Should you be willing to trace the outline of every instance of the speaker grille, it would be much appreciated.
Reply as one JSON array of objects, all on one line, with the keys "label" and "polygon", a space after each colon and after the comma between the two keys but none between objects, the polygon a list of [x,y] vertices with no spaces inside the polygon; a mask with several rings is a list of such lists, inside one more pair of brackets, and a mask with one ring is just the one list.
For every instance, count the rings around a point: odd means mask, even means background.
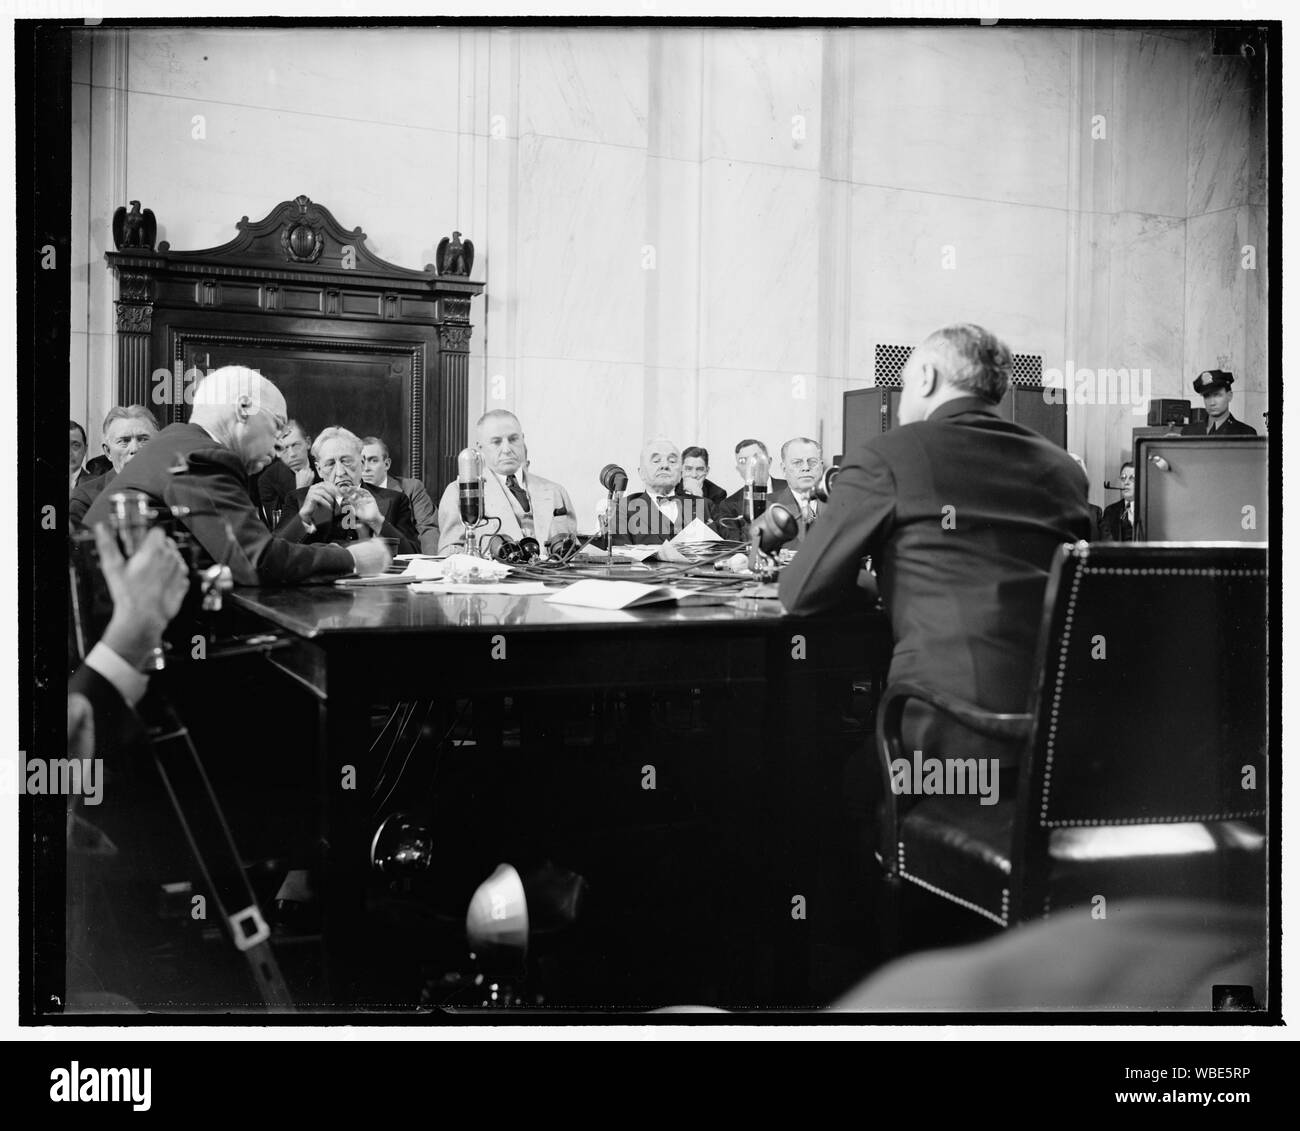
[{"label": "speaker grille", "polygon": [[[890,343],[877,343],[874,348],[874,383],[876,387],[891,388],[901,388],[901,374],[914,347]],[[1011,383],[1018,386],[1040,386],[1042,381],[1043,361],[1042,355],[1013,354],[1013,364]]]}]

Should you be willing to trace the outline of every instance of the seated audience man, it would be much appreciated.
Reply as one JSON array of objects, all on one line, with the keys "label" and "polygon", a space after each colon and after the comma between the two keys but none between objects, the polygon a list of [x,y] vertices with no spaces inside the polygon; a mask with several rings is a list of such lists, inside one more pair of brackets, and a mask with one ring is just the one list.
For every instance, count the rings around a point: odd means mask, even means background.
[{"label": "seated audience man", "polygon": [[349,544],[374,537],[395,539],[398,553],[418,553],[419,543],[409,501],[401,491],[363,485],[361,474],[363,444],[359,437],[343,427],[328,427],[318,435],[312,449],[320,481],[291,492],[289,509],[275,533],[292,542]]},{"label": "seated audience man", "polygon": [[422,553],[436,555],[439,540],[436,511],[433,502],[422,482],[416,479],[391,475],[391,459],[386,443],[377,436],[363,437],[361,477],[366,484],[383,489],[399,490],[408,498],[412,511]]},{"label": "seated audience man", "polygon": [[[743,485],[741,489],[729,496],[717,507],[717,524],[719,531],[725,537],[743,540],[745,533],[745,489]],[[735,448],[736,468],[742,480],[746,481],[748,461],[756,452],[768,456],[766,445],[760,440],[748,438],[740,441]],[[771,477],[769,467],[769,479],[767,487],[767,497],[769,501],[786,487],[786,481]]]},{"label": "seated audience man", "polygon": [[1229,409],[1233,394],[1232,386],[1235,379],[1233,373],[1221,370],[1211,370],[1200,373],[1193,384],[1195,391],[1203,397],[1208,419],[1205,424],[1192,424],[1183,429],[1181,434],[1185,436],[1199,436],[1258,435],[1256,430],[1233,417]]},{"label": "seated audience man", "polygon": [[704,447],[692,445],[682,450],[682,477],[680,488],[682,493],[707,499],[716,509],[726,498],[725,490],[707,478],[709,470],[709,453]]},{"label": "seated audience man", "polygon": [[782,468],[787,476],[786,487],[768,499],[768,506],[778,503],[784,506],[797,518],[800,535],[787,546],[799,550],[816,520],[819,501],[812,496],[822,476],[823,466],[821,447],[816,441],[806,437],[796,437],[785,442],[781,449]]},{"label": "seated audience man", "polygon": [[[960,323],[934,332],[912,353],[903,371],[898,428],[867,440],[847,455],[834,489],[797,556],[779,578],[779,595],[786,610],[797,615],[828,610],[855,592],[864,556],[870,555],[896,639],[888,680],[917,683],[1001,713],[1026,710],[1049,566],[1060,544],[1087,537],[1089,522],[1083,479],[1068,455],[1036,432],[1000,417],[996,411],[1012,372],[1012,350],[981,326]],[[1003,758],[999,769],[1015,761],[1015,752],[967,734],[912,702],[903,716],[906,748],[938,757],[979,755]]]},{"label": "seated audience man", "polygon": [[287,423],[287,408],[278,388],[256,371],[236,365],[213,370],[194,387],[191,420],[166,426],[119,473],[111,491],[102,492],[85,515],[85,524],[91,527],[110,518],[111,496],[120,491],[141,492],[153,507],[185,506],[189,512],[179,519],[197,541],[199,567],[216,562],[229,565],[236,585],[285,584],[336,577],[355,571],[363,575],[382,573],[391,559],[383,543],[368,541],[349,546],[297,544],[272,535],[258,516],[248,494],[248,476],[267,467],[273,458],[275,438]]},{"label": "seated audience man", "polygon": [[74,531],[79,529],[86,512],[101,492],[112,483],[121,469],[158,431],[156,420],[151,411],[141,404],[116,406],[108,412],[103,424],[104,449],[111,464],[110,470],[100,476],[84,481],[74,490],[69,502],[70,528]]},{"label": "seated audience man", "polygon": [[275,512],[280,512],[281,517],[292,508],[291,496],[296,489],[310,486],[317,478],[310,456],[311,438],[296,420],[290,420],[276,439],[275,450],[276,459],[257,477],[257,503],[271,525],[277,525],[279,521],[274,519]]},{"label": "seated audience man", "polygon": [[[1102,534],[1101,525],[1103,514],[1101,508],[1090,502],[1088,507],[1091,518],[1090,529],[1090,541],[1096,541],[1106,540]],[[1082,471],[1085,478],[1085,491],[1090,480],[1086,465],[1082,457],[1073,452],[1068,452],[1070,457]]]},{"label": "seated audience man", "polygon": [[[550,540],[560,534],[573,534],[577,531],[575,510],[565,487],[530,471],[526,440],[518,418],[506,410],[491,410],[483,415],[475,426],[475,447],[482,453],[484,465],[483,511],[488,520],[483,529],[484,536],[499,533],[517,541],[527,536],[536,539],[543,551]],[[452,481],[444,491],[438,506],[439,552],[443,554],[464,550],[466,534],[460,515],[457,481]]]},{"label": "seated audience man", "polygon": [[617,516],[614,543],[661,544],[670,540],[696,519],[712,525],[714,514],[711,503],[705,498],[679,492],[682,468],[681,454],[674,442],[664,438],[658,438],[648,442],[643,449],[639,468],[642,481],[646,489],[626,496],[624,511]]},{"label": "seated audience man", "polygon": [[1100,525],[1102,540],[1120,542],[1131,542],[1136,540],[1134,504],[1135,492],[1135,464],[1131,461],[1127,461],[1121,465],[1120,475],[1121,499],[1107,507],[1102,514]]},{"label": "seated audience man", "polygon": [[70,495],[81,482],[94,477],[87,469],[85,465],[87,442],[84,428],[78,422],[70,420],[69,424],[70,440],[69,465],[69,491]]}]

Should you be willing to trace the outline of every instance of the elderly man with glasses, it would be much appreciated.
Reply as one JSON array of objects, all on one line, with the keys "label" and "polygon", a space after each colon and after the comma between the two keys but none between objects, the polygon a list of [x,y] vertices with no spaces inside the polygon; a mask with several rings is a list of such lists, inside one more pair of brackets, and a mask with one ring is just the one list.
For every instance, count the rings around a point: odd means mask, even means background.
[{"label": "elderly man with glasses", "polygon": [[787,548],[797,550],[816,521],[818,504],[814,493],[823,472],[823,459],[820,443],[807,437],[796,437],[786,441],[781,447],[781,462],[786,484],[769,502],[769,506],[780,504],[798,519],[799,535]]},{"label": "elderly man with glasses", "polygon": [[409,499],[400,491],[366,485],[362,480],[362,440],[343,427],[330,427],[321,431],[311,447],[320,481],[296,489],[289,497],[288,513],[277,528],[277,535],[293,542],[348,544],[375,538],[392,539],[398,553],[420,553],[420,546]]},{"label": "elderly man with glasses", "polygon": [[1136,540],[1136,528],[1134,508],[1135,492],[1135,464],[1129,461],[1122,464],[1120,476],[1121,499],[1107,507],[1103,512],[1100,527],[1102,541],[1131,542]]}]

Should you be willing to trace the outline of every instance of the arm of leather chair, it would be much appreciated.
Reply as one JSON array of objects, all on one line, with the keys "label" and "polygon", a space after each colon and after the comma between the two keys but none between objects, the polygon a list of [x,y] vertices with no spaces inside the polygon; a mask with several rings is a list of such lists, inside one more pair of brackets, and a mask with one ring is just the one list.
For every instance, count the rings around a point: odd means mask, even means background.
[{"label": "arm of leather chair", "polygon": [[998,739],[1028,741],[1034,716],[1027,713],[997,713],[988,711],[959,697],[934,690],[919,684],[899,682],[888,687],[880,702],[876,722],[876,742],[883,785],[882,820],[879,857],[887,875],[896,875],[899,813],[898,795],[893,791],[891,767],[897,759],[903,758],[901,727],[904,709],[910,700],[922,701],[976,733]]}]

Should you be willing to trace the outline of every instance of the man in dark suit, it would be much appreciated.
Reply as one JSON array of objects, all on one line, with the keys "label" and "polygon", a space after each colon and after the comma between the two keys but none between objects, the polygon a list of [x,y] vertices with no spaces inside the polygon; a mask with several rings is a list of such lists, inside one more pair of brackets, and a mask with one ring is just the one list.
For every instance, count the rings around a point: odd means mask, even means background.
[{"label": "man in dark suit", "polygon": [[[946,327],[929,336],[910,357],[904,369],[898,428],[870,439],[850,453],[801,550],[781,575],[778,593],[786,610],[797,615],[827,610],[854,594],[865,555],[870,555],[896,641],[888,680],[916,682],[998,712],[1020,712],[1027,708],[1048,569],[1060,544],[1088,537],[1089,517],[1083,476],[1067,454],[1034,431],[1000,417],[996,411],[1012,372],[1012,352],[984,328],[966,324]],[[981,754],[1013,762],[1016,752],[967,734],[912,703],[904,714],[906,748],[939,757]]]},{"label": "man in dark suit", "polygon": [[1190,425],[1182,430],[1181,435],[1188,436],[1258,435],[1256,430],[1233,417],[1229,410],[1233,392],[1234,375],[1230,372],[1219,370],[1211,370],[1200,373],[1193,384],[1195,391],[1204,398],[1208,419],[1206,423]]},{"label": "man in dark suit", "polygon": [[104,448],[110,462],[109,468],[104,474],[79,483],[69,501],[69,527],[74,532],[80,529],[84,516],[100,493],[112,483],[120,470],[158,431],[157,422],[151,411],[141,404],[116,406],[108,412],[103,424]]},{"label": "man in dark suit", "polygon": [[322,430],[312,448],[320,480],[308,487],[299,487],[290,496],[288,511],[275,531],[278,536],[293,542],[344,545],[372,538],[395,539],[398,553],[419,553],[420,547],[409,500],[402,492],[363,484],[361,476],[363,444],[360,438],[345,428],[332,427]]},{"label": "man in dark suit", "polygon": [[121,491],[141,492],[154,507],[186,506],[188,513],[179,519],[197,542],[200,568],[213,562],[228,564],[236,585],[292,584],[312,580],[325,580],[355,571],[363,575],[383,572],[391,559],[383,544],[367,540],[349,547],[297,544],[272,535],[258,516],[248,495],[248,475],[267,467],[273,458],[275,438],[287,421],[286,405],[275,385],[250,368],[230,366],[213,371],[194,387],[191,422],[165,427],[118,475],[112,492],[101,493],[84,517],[87,527],[109,520],[111,495]]},{"label": "man in dark suit", "polygon": [[709,454],[706,448],[695,445],[682,449],[682,478],[679,485],[680,493],[707,499],[715,509],[726,499],[727,495],[724,489],[707,478],[709,471]]},{"label": "man in dark suit", "polygon": [[293,506],[291,496],[296,489],[309,486],[317,479],[310,455],[311,438],[297,421],[291,419],[276,440],[275,451],[276,459],[256,477],[255,502],[270,525],[277,525],[279,520],[274,517],[278,510],[282,518]]},{"label": "man in dark suit", "polygon": [[1105,508],[1100,523],[1100,535],[1102,541],[1123,542],[1132,542],[1137,540],[1134,508],[1135,486],[1135,464],[1131,461],[1127,461],[1121,465],[1120,475],[1121,499]]},{"label": "man in dark suit", "polygon": [[81,482],[93,477],[85,467],[85,459],[87,448],[87,442],[85,430],[78,422],[70,420],[69,424],[70,438],[69,473],[69,491],[70,495]]},{"label": "man in dark suit", "polygon": [[[719,532],[725,537],[744,541],[747,523],[745,515],[745,486],[726,498],[717,508],[717,525]],[[736,468],[743,481],[748,482],[750,462],[755,455],[761,454],[765,459],[769,457],[765,444],[758,439],[747,438],[742,440],[735,446]],[[771,477],[769,472],[767,496],[769,502],[787,486],[786,481]]]},{"label": "man in dark suit", "polygon": [[816,521],[819,504],[814,494],[823,470],[821,447],[816,441],[806,437],[797,437],[786,441],[781,449],[782,468],[787,477],[785,485],[767,500],[768,508],[780,503],[798,520],[799,536],[788,544],[788,549],[799,550]]},{"label": "man in dark suit", "polygon": [[707,499],[679,492],[681,476],[681,454],[674,442],[664,438],[648,441],[641,454],[640,474],[646,490],[626,496],[622,510],[615,518],[614,543],[650,545],[668,542],[696,519],[711,525],[714,516],[711,505]]},{"label": "man in dark suit", "polygon": [[400,491],[409,500],[422,554],[433,555],[438,554],[439,532],[436,509],[423,483],[418,479],[396,476],[391,473],[391,457],[386,444],[379,436],[363,437],[361,477],[366,484],[383,489]]}]

